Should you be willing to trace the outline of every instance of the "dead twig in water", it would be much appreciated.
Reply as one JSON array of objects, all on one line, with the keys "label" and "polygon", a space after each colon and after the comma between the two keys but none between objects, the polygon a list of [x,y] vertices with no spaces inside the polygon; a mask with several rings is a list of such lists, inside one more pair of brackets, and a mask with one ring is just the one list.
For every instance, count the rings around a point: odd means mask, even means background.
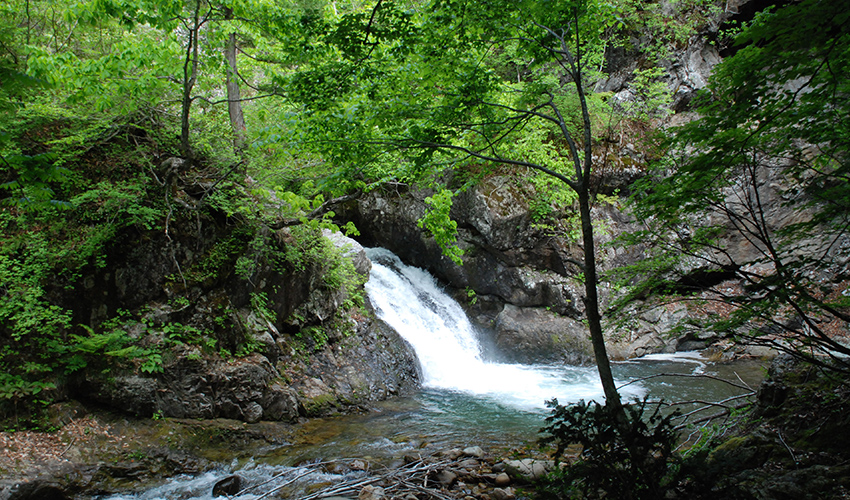
[{"label": "dead twig in water", "polygon": [[722,382],[737,388],[748,391],[754,391],[751,387],[742,382],[742,384],[738,384],[723,378],[705,374],[687,374],[665,373],[661,373],[659,374],[651,375],[634,379],[617,387],[618,390],[622,388],[639,382],[662,377],[702,378],[705,378]]}]

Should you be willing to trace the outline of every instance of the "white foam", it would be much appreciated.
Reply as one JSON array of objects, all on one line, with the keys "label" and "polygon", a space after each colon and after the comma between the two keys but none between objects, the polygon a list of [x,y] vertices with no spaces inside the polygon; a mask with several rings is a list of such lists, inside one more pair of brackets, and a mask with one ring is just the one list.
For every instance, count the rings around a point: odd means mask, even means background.
[{"label": "white foam", "polygon": [[[547,399],[558,398],[559,402],[574,402],[580,399],[602,401],[604,397],[602,387],[594,368],[561,366],[536,366],[488,362],[482,359],[481,349],[475,330],[460,305],[444,292],[433,277],[422,269],[404,265],[394,254],[384,249],[373,248],[366,251],[373,263],[370,280],[365,287],[379,317],[393,328],[412,345],[420,361],[425,387],[456,391],[493,398],[505,404],[521,408],[543,408]],[[630,386],[624,396],[640,396],[644,391],[638,386]]]}]

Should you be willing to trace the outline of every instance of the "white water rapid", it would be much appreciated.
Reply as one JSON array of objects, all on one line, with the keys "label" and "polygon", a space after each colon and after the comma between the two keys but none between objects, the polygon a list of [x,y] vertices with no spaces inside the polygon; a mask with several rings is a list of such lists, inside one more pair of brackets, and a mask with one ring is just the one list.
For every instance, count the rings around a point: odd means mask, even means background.
[{"label": "white water rapid", "polygon": [[[366,249],[373,265],[366,289],[379,317],[393,328],[412,345],[421,363],[424,387],[455,391],[491,398],[501,403],[523,409],[543,408],[547,400],[557,398],[560,403],[575,402],[581,399],[603,401],[603,392],[595,368],[563,366],[525,365],[490,362],[484,360],[476,331],[459,304],[443,292],[433,277],[424,270],[405,265],[390,251],[380,248]],[[623,397],[639,396],[644,392],[638,385],[631,385],[624,392]]]},{"label": "white water rapid", "polygon": [[[299,498],[314,492],[315,485],[359,478],[357,470],[343,475],[329,473],[326,466],[316,463],[346,457],[370,457],[367,461],[397,459],[405,454],[432,453],[466,443],[480,443],[500,449],[535,440],[543,421],[545,401],[556,397],[561,404],[581,399],[602,401],[603,393],[594,367],[512,365],[485,361],[475,331],[460,306],[442,291],[434,279],[423,270],[403,265],[395,255],[381,248],[366,251],[374,264],[366,288],[379,316],[413,344],[422,365],[425,389],[410,397],[374,403],[381,411],[308,421],[294,435],[303,435],[302,441],[266,447],[256,459],[237,447],[232,450],[233,462],[199,475],[172,477],[141,491],[117,493],[106,500],[212,500],[213,484],[234,473],[243,478],[245,491],[230,498],[241,500],[259,500],[263,498]],[[614,364],[615,375],[622,379],[633,379],[661,373],[695,374],[704,372],[734,381],[743,365],[715,365],[695,352],[657,355]],[[719,401],[742,392],[727,385],[690,377],[679,379],[647,379],[640,388],[635,383],[620,390],[624,400],[648,392],[654,399]],[[755,386],[762,377],[761,367],[756,364],[743,373],[745,382]]]}]

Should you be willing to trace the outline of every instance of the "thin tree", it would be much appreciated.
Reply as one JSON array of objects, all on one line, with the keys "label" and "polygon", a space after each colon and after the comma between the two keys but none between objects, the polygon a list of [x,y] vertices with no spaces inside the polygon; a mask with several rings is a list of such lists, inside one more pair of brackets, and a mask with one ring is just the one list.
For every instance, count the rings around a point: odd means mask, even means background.
[{"label": "thin tree", "polygon": [[[537,1],[437,1],[428,7],[422,23],[414,27],[402,13],[392,14],[392,5],[377,5],[370,15],[348,16],[327,40],[340,48],[341,59],[301,74],[290,87],[292,100],[299,100],[319,118],[313,125],[317,132],[337,137],[322,142],[329,149],[324,153],[344,165],[347,159],[357,166],[350,174],[359,178],[370,175],[417,180],[436,174],[448,165],[499,165],[535,171],[558,180],[573,192],[578,208],[583,260],[568,259],[584,278],[584,305],[594,356],[608,407],[623,422],[625,415],[606,351],[599,305],[597,262],[592,217],[593,121],[585,74],[588,64],[598,65],[602,51],[601,32],[613,18],[606,3],[589,0],[573,0],[544,5]],[[387,173],[386,163],[373,160],[387,154],[386,144],[406,157]],[[508,64],[517,67],[511,79],[500,78],[500,68],[489,62],[510,53]],[[453,227],[447,216],[434,219],[449,226],[428,228],[450,240]],[[349,140],[339,140],[339,130],[344,130]]]},{"label": "thin tree", "polygon": [[[237,151],[244,149],[246,138],[246,129],[244,116],[242,108],[237,62],[237,35],[235,31],[230,31],[227,37],[224,50],[224,55],[226,62],[226,82],[228,110],[231,125],[234,135],[234,145]],[[233,21],[233,9],[228,7],[224,7],[225,21]]]},{"label": "thin tree", "polygon": [[[528,167],[558,179],[574,191],[577,197],[584,262],[572,262],[583,272],[585,293],[583,298],[586,318],[596,364],[606,399],[606,404],[612,412],[619,413],[622,405],[610,365],[603,332],[598,293],[599,278],[597,268],[595,242],[591,210],[593,158],[593,128],[584,83],[582,50],[580,7],[573,7],[569,26],[553,28],[537,23],[532,23],[521,29],[526,33],[521,36],[525,41],[536,43],[551,55],[552,59],[569,78],[575,89],[580,107],[580,143],[568,126],[564,111],[557,101],[553,91],[543,92],[544,99],[529,109],[512,108],[512,128],[527,120],[541,120],[555,125],[566,143],[574,171],[570,174],[557,171],[543,164],[523,159],[515,159],[498,154],[498,138],[487,139],[485,147],[479,148],[427,141],[414,140],[414,147],[425,147],[461,151],[474,158],[498,164]],[[532,37],[535,31],[543,36]]]}]

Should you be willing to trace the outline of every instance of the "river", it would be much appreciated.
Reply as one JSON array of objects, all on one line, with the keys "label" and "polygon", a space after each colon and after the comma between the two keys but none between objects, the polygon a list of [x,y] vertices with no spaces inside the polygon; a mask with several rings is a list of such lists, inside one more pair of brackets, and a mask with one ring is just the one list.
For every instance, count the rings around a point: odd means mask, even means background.
[{"label": "river", "polygon": [[[429,454],[452,447],[479,446],[497,453],[535,441],[547,412],[546,401],[557,398],[560,403],[602,399],[602,390],[594,367],[506,364],[487,358],[481,346],[482,333],[470,323],[461,307],[443,291],[439,283],[426,271],[405,265],[385,249],[368,249],[373,266],[366,289],[379,317],[392,326],[414,347],[421,366],[423,387],[417,394],[376,404],[370,413],[312,420],[300,425],[299,433],[311,438],[258,452],[249,460],[237,460],[200,476],[174,478],[146,491],[112,496],[108,500],[210,498],[213,483],[228,474],[237,473],[249,484],[261,485],[234,498],[254,500],[265,494],[297,495],[300,490],[287,488],[337,480],[343,477],[294,465],[345,458],[358,458],[379,463],[392,463],[404,455]],[[713,363],[696,352],[654,355],[613,365],[624,400],[635,398],[718,401],[739,394],[742,390],[714,380],[692,376],[709,375],[755,386],[763,376],[761,364],[753,362]],[[644,378],[660,373],[684,375],[679,377]],[[275,490],[291,480],[291,486]]]}]

